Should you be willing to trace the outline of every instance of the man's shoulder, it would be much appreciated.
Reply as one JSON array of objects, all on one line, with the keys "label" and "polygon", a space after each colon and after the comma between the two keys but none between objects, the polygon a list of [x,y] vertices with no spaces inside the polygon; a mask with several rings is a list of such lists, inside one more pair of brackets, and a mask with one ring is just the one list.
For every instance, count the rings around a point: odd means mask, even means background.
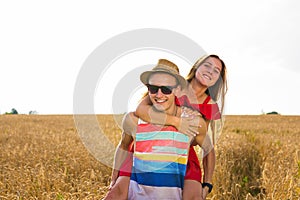
[{"label": "man's shoulder", "polygon": [[135,114],[134,112],[128,112],[130,113],[126,113],[123,118],[122,123],[122,128],[125,133],[129,134],[133,134],[136,130],[136,128],[138,124],[138,118]]},{"label": "man's shoulder", "polygon": [[137,125],[138,123],[138,118],[135,114],[134,112],[128,112],[130,113],[126,113],[123,118],[123,124],[126,123],[130,124],[134,124]]}]

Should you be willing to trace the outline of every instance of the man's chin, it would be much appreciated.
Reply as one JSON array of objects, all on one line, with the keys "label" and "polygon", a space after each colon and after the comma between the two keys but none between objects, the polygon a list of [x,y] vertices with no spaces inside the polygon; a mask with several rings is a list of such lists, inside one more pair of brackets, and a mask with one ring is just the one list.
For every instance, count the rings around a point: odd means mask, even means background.
[{"label": "man's chin", "polygon": [[161,112],[165,111],[165,109],[163,105],[158,104],[154,104],[155,109]]}]

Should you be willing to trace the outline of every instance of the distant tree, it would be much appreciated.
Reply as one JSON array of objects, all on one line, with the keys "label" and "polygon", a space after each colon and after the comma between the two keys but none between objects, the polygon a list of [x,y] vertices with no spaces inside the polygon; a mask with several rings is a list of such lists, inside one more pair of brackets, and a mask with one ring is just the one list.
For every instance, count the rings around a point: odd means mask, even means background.
[{"label": "distant tree", "polygon": [[266,113],[268,115],[279,115],[279,113],[275,111],[270,112]]},{"label": "distant tree", "polygon": [[11,109],[11,114],[18,114],[17,110],[14,108]]},{"label": "distant tree", "polygon": [[18,114],[17,110],[14,108],[13,109],[12,107],[11,112],[5,112],[5,114]]},{"label": "distant tree", "polygon": [[37,111],[29,111],[29,115],[33,115],[38,114]]}]

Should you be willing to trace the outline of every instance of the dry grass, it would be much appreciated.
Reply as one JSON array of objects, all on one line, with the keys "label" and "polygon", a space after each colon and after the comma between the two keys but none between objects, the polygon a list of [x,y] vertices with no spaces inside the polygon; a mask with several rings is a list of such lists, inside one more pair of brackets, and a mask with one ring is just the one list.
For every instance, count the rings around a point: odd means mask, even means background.
[{"label": "dry grass", "polygon": [[279,199],[299,199],[300,193],[300,156],[299,151],[300,143],[300,116],[290,116],[266,115],[264,116],[227,116],[224,129],[217,147],[217,164],[214,179],[216,190],[210,195],[211,199]]},{"label": "dry grass", "polygon": [[[111,169],[94,158],[84,146],[76,130],[72,115],[66,115],[41,116],[37,115],[0,115],[0,147],[1,151],[0,158],[0,199],[101,199],[107,191]],[[225,126],[217,147],[217,163],[214,178],[214,190],[208,197],[208,199],[292,199],[299,199],[300,193],[300,125],[300,116],[281,116],[269,115],[267,116],[226,116]],[[115,146],[120,138],[120,131],[114,119],[108,115],[99,115],[98,120],[102,125],[102,129]],[[103,145],[100,141],[99,145]]]}]

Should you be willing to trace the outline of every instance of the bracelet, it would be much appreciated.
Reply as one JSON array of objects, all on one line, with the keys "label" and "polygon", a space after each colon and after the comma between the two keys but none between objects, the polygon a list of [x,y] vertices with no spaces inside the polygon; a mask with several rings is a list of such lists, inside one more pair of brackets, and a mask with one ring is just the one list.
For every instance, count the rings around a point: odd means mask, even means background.
[{"label": "bracelet", "polygon": [[203,184],[202,182],[202,187],[205,188],[203,187],[208,187],[209,188],[208,192],[210,193],[212,190],[213,189],[213,185],[209,183],[204,182]]}]

